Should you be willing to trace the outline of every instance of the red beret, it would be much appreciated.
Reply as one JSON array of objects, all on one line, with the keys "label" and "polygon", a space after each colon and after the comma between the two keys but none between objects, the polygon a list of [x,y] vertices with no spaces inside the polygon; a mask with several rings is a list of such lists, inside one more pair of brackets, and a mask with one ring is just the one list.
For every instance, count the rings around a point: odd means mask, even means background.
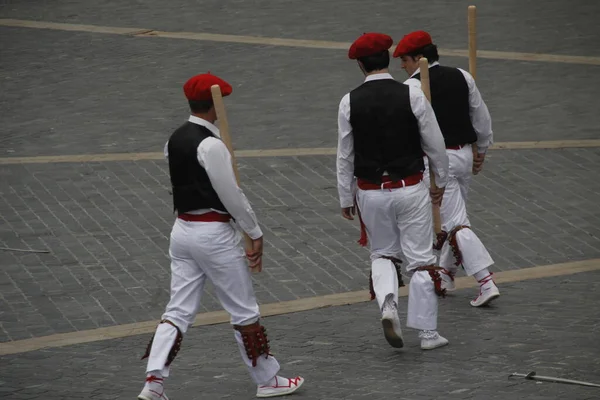
[{"label": "red beret", "polygon": [[393,39],[387,35],[379,33],[365,33],[356,40],[351,46],[348,53],[348,57],[351,59],[355,59],[380,53],[389,49],[393,44]]},{"label": "red beret", "polygon": [[230,84],[218,77],[209,73],[205,74],[201,74],[194,76],[187,81],[183,87],[185,95],[188,100],[194,100],[198,101],[205,100],[212,100],[211,88],[214,84],[219,85],[223,97],[230,95],[232,92],[232,88]]},{"label": "red beret", "polygon": [[393,57],[396,58],[401,56],[407,54],[431,44],[432,44],[432,39],[428,32],[422,31],[416,31],[408,34],[403,37],[398,44],[394,52]]}]

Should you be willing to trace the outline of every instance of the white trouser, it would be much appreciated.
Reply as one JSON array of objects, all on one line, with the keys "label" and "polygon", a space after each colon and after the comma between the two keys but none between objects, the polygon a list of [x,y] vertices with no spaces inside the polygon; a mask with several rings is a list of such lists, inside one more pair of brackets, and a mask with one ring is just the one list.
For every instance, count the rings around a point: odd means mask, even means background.
[{"label": "white trouser", "polygon": [[[357,201],[370,243],[373,287],[381,310],[386,296],[391,293],[395,296],[393,301],[398,302],[398,283],[396,270],[392,262],[380,257],[385,256],[399,258],[402,253],[407,261],[406,271],[408,276],[412,276],[410,287],[408,313],[408,326],[417,329],[436,329],[437,321],[437,296],[434,291],[434,285],[427,272],[414,270],[419,267],[435,264],[436,258],[433,253],[432,244],[433,229],[431,205],[428,188],[421,182],[416,185],[396,189],[370,190],[357,190]],[[424,275],[428,279],[419,279]]]},{"label": "white trouser", "polygon": [[[460,192],[465,203],[467,202],[468,194],[472,177],[473,158],[472,145],[467,145],[458,150],[446,149],[450,164],[449,169],[450,175],[454,177],[458,183],[460,188]],[[427,166],[427,158],[425,158],[426,162],[426,168]]]},{"label": "white trouser", "polygon": [[[470,226],[466,208],[466,199],[472,174],[473,155],[471,146],[466,146],[459,150],[447,150],[450,165],[448,182],[444,194],[440,211],[442,223],[442,229],[449,234],[456,226]],[[470,229],[460,229],[456,235],[457,243],[462,255],[462,264],[467,275],[471,276],[493,264],[493,260],[483,244],[474,232]],[[457,272],[458,267],[450,245],[449,239],[443,245],[440,255],[440,266],[453,273]],[[428,165],[425,157],[426,170],[425,175],[426,186],[430,185]]]},{"label": "white trouser", "polygon": [[[210,279],[214,286],[216,294],[222,306],[230,315],[231,325],[248,325],[258,321],[260,314],[253,288],[249,269],[245,260],[244,251],[241,245],[241,236],[231,224],[219,222],[187,222],[178,218],[174,224],[171,234],[169,253],[171,258],[171,297],[162,318],[173,322],[184,335],[193,322],[200,307],[200,302],[206,279]],[[158,326],[156,332],[148,362],[147,371],[160,371],[164,377],[168,376],[169,368],[165,366],[167,357],[176,337],[176,329],[171,325],[164,323]],[[234,335],[239,347],[242,358],[256,384],[266,383],[276,375],[280,368],[279,364],[273,356],[261,356],[255,368],[247,357],[240,333],[234,330]]]}]

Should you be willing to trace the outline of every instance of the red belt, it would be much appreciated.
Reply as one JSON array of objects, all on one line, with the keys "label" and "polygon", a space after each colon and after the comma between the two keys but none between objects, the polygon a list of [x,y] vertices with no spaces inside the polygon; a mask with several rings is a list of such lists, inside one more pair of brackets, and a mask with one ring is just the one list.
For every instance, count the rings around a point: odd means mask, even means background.
[{"label": "red belt", "polygon": [[396,181],[392,181],[389,176],[382,176],[382,183],[378,184],[370,182],[361,178],[357,179],[357,183],[358,187],[362,190],[375,190],[392,189],[415,185],[422,181],[423,177],[423,173],[419,173],[414,175],[409,176],[401,180]]},{"label": "red belt", "polygon": [[232,218],[230,214],[223,214],[216,212],[212,211],[202,214],[181,214],[177,217],[185,221],[192,222],[229,222]]},{"label": "red belt", "polygon": [[468,145],[466,144],[460,144],[462,145],[451,146],[447,146],[446,149],[453,150],[459,150]]}]

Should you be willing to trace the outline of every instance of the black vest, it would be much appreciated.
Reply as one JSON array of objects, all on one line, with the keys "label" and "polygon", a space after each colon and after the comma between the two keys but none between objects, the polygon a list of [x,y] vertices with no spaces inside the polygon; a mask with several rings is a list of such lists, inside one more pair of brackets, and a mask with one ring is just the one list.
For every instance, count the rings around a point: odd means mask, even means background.
[{"label": "black vest", "polygon": [[392,79],[380,79],[366,82],[354,90],[350,92],[350,121],[353,133],[355,157],[354,164],[354,176],[376,183],[380,183],[382,175],[386,170],[392,180],[399,180],[424,170],[423,153],[421,146],[420,133],[417,120],[412,111],[408,86]]},{"label": "black vest", "polygon": [[179,215],[195,209],[210,208],[222,211],[227,211],[213,188],[205,169],[199,164],[197,156],[197,148],[204,139],[213,136],[210,130],[203,126],[190,122],[186,122],[173,133],[168,142],[168,157],[170,177],[172,188],[174,208]]},{"label": "black vest", "polygon": [[[462,72],[455,68],[436,65],[429,69],[430,79],[431,100],[433,108],[447,147],[461,145],[468,143],[473,143],[477,141],[477,135],[473,127],[470,119],[469,102],[469,92],[468,85]],[[420,80],[420,73],[413,77]]]}]

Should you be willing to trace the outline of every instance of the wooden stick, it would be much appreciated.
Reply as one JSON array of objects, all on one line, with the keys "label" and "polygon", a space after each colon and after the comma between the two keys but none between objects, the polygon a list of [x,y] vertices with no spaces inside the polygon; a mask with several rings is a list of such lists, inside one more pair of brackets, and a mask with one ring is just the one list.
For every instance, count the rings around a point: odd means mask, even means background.
[{"label": "wooden stick", "polygon": [[[238,187],[240,184],[239,173],[230,135],[228,121],[225,107],[221,91],[219,85],[212,85],[211,90],[212,97],[219,124],[219,129],[221,138],[227,147],[231,155],[232,165]],[[246,232],[243,232],[245,243],[245,249],[252,249],[252,239],[248,236]],[[252,272],[260,272],[262,269],[253,269]]]},{"label": "wooden stick", "polygon": [[[430,104],[431,102],[430,80],[429,77],[429,64],[427,58],[423,57],[419,60],[421,88]],[[440,207],[437,205],[433,205],[433,210],[434,228],[436,236],[442,234],[441,220]],[[430,185],[432,189],[436,189],[435,177],[432,168],[432,163],[430,158],[429,161],[429,167]]]},{"label": "wooden stick", "polygon": [[[469,66],[469,72],[476,80],[477,58],[476,28],[476,6],[472,5],[468,7],[468,44]],[[478,153],[477,144],[473,142],[472,147],[473,159],[477,159]],[[473,172],[474,176],[478,173]]]},{"label": "wooden stick", "polygon": [[237,182],[239,186],[239,174],[236,161],[231,139],[229,133],[229,128],[227,116],[226,111],[224,104],[222,94],[219,85],[213,85],[211,88],[211,92],[214,105],[219,123],[219,129],[222,141],[224,142],[228,149],[231,154],[232,165]]}]

